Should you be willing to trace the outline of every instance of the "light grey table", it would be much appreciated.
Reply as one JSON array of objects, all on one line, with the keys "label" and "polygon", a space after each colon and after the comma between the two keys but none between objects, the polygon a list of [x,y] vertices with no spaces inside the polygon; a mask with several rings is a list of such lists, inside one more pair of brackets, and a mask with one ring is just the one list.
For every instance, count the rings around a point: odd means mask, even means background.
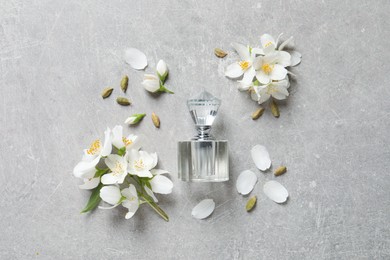
[{"label": "light grey table", "polygon": [[[0,149],[0,224],[0,259],[334,259],[390,259],[389,213],[390,209],[390,133],[390,36],[390,1],[292,1],[75,1],[45,0],[39,1],[3,0],[0,4],[0,133],[3,140]],[[145,205],[132,220],[124,220],[125,210],[97,211],[89,215],[78,214],[88,198],[88,193],[77,188],[78,181],[70,175],[81,156],[81,150],[101,134],[106,127],[122,123],[126,117],[135,112],[144,112],[149,115],[154,111],[160,115],[162,127],[157,131],[147,117],[137,128],[126,127],[126,133],[144,134],[149,137],[144,146],[147,151],[158,151],[161,167],[170,170],[175,187],[171,196],[160,196],[161,205],[171,217],[167,224]],[[245,94],[236,90],[237,84],[223,76],[223,69],[237,58],[229,45],[233,41],[258,45],[260,35],[267,32],[277,36],[281,31],[296,38],[296,47],[303,55],[302,64],[293,70],[297,75],[289,100],[281,107],[281,118],[275,119],[267,111],[259,121],[252,121],[250,115],[258,106]],[[230,140],[231,166],[231,181],[219,184],[190,184],[179,181],[176,175],[176,142],[193,136],[194,128],[185,105],[186,99],[204,88],[223,100],[214,131],[215,136]],[[150,64],[146,71],[150,73],[159,59],[165,59],[172,73],[166,85],[176,93],[155,98],[141,88],[143,72],[134,71],[122,61],[122,52],[128,47],[137,47],[146,53]],[[269,148],[274,166],[285,164],[289,173],[277,178],[291,192],[287,205],[278,205],[266,198],[262,192],[264,181],[276,178],[272,174],[257,172],[248,152],[254,144],[262,144]],[[237,194],[235,180],[240,172],[247,169],[255,170],[260,180],[253,193],[259,197],[257,208],[248,215],[243,208],[247,199]],[[100,98],[101,89],[109,85],[117,87],[124,73],[130,76],[128,95],[133,102],[132,107],[121,107],[115,104],[115,95],[106,101]],[[203,222],[191,218],[191,209],[197,202],[206,197],[215,199],[217,207],[212,216]],[[230,55],[224,59],[217,59],[212,52],[216,46],[228,50]]]}]

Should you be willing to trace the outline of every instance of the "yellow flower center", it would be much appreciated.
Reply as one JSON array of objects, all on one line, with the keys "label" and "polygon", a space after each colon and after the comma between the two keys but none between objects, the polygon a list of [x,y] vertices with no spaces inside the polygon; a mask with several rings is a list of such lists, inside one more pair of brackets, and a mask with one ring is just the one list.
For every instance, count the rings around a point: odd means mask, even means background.
[{"label": "yellow flower center", "polygon": [[123,170],[123,165],[121,163],[117,162],[116,161],[115,167],[113,171],[113,175],[115,175],[123,173],[124,169]]},{"label": "yellow flower center", "polygon": [[95,140],[91,145],[89,149],[87,150],[87,154],[91,155],[95,155],[96,154],[100,151],[101,147],[101,143],[100,140]]},{"label": "yellow flower center", "polygon": [[125,146],[131,145],[133,142],[132,140],[128,139],[125,137],[122,138],[124,145],[125,143]]},{"label": "yellow flower center", "polygon": [[270,41],[266,43],[264,47],[266,48],[272,45],[273,43]]},{"label": "yellow flower center", "polygon": [[134,168],[137,170],[143,170],[145,166],[142,159],[138,160],[136,160],[134,164]]},{"label": "yellow flower center", "polygon": [[266,74],[270,74],[271,73],[273,69],[273,65],[271,66],[270,64],[266,63],[267,64],[263,64],[261,68]]},{"label": "yellow flower center", "polygon": [[239,64],[243,71],[244,70],[245,70],[249,68],[250,64],[248,61],[242,61],[240,62],[239,63]]}]

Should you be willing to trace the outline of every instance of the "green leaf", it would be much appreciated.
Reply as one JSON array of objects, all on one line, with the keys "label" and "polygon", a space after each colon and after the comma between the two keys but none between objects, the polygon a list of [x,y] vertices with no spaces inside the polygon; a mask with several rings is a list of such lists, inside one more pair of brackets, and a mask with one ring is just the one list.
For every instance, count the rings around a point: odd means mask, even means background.
[{"label": "green leaf", "polygon": [[80,213],[85,213],[90,211],[96,208],[100,202],[101,200],[100,195],[100,191],[103,186],[103,184],[101,183],[94,189],[93,189],[89,200],[87,204],[84,208]]},{"label": "green leaf", "polygon": [[126,152],[126,147],[121,147],[123,148],[118,149],[117,153],[119,156],[123,156]]},{"label": "green leaf", "polygon": [[108,168],[104,169],[95,168],[97,169],[97,170],[94,176],[94,178],[100,177],[109,171],[109,170]]}]

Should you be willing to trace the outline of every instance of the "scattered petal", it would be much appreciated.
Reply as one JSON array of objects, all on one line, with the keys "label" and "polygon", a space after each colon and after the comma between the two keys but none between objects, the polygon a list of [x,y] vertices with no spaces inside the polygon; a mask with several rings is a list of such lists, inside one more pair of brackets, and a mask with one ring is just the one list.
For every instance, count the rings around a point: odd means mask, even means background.
[{"label": "scattered petal", "polygon": [[236,187],[238,192],[243,195],[247,195],[248,194],[252,191],[257,181],[257,177],[256,174],[249,170],[246,170],[242,172],[237,179],[236,183]]},{"label": "scattered petal", "polygon": [[214,199],[207,199],[203,200],[193,208],[192,213],[191,213],[193,217],[198,219],[202,219],[206,218],[212,214],[215,208],[215,202],[212,200]]},{"label": "scattered petal", "polygon": [[273,180],[271,180],[264,184],[263,190],[267,197],[277,203],[284,203],[287,199],[289,195],[288,192],[284,186],[278,182]]},{"label": "scattered petal", "polygon": [[139,50],[135,48],[130,48],[125,51],[125,61],[133,68],[137,70],[141,70],[145,68],[147,65],[147,59],[145,54]]},{"label": "scattered petal", "polygon": [[257,168],[263,171],[264,171],[270,168],[271,164],[271,160],[268,152],[266,148],[267,147],[265,147],[261,145],[257,145],[253,147],[251,151],[252,158]]}]

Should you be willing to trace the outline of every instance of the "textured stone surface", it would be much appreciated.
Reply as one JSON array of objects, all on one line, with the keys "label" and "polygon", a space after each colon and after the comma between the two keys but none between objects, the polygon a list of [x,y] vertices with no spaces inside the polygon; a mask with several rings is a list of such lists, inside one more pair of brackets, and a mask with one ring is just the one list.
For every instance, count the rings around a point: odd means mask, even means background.
[{"label": "textured stone surface", "polygon": [[[292,1],[103,1],[47,0],[37,1],[5,0],[0,2],[0,133],[3,139],[0,149],[0,179],[1,185],[0,208],[0,259],[326,259],[390,259],[390,230],[389,226],[390,198],[390,133],[390,66],[389,1]],[[160,197],[162,206],[170,215],[171,221],[167,224],[145,205],[132,220],[124,220],[125,210],[97,211],[89,215],[78,214],[88,198],[88,192],[78,190],[78,181],[69,174],[81,156],[81,150],[101,134],[106,127],[122,123],[126,117],[135,112],[144,112],[149,115],[138,127],[126,128],[126,132],[144,133],[148,138],[144,149],[159,152],[162,167],[171,171],[175,187],[172,196]],[[261,33],[295,35],[297,48],[303,55],[303,63],[293,70],[297,77],[288,102],[281,106],[281,117],[275,120],[267,110],[260,120],[254,121],[249,117],[257,106],[247,95],[236,90],[237,83],[223,77],[223,68],[237,58],[229,44],[234,41],[257,44]],[[179,182],[176,176],[176,141],[191,137],[195,131],[185,105],[185,100],[205,88],[223,101],[213,134],[229,139],[231,147],[231,181],[220,184],[191,184]],[[125,47],[138,47],[146,53],[150,64],[146,71],[150,72],[159,59],[165,59],[172,73],[166,85],[177,94],[154,98],[143,90],[140,84],[144,72],[134,71],[121,60]],[[251,168],[258,174],[259,182],[252,193],[258,196],[258,206],[249,214],[244,210],[247,198],[237,195],[234,182],[240,171]],[[270,152],[274,167],[285,164],[289,172],[277,178],[256,170],[248,151],[257,143],[265,145]],[[276,178],[290,191],[290,199],[286,205],[276,205],[262,194],[263,182]],[[206,197],[215,199],[217,208],[211,217],[203,221],[194,220],[190,214],[193,206]],[[119,82],[124,74],[130,75],[128,96],[134,103],[130,108],[115,105],[115,97],[120,93]],[[115,86],[113,96],[106,100],[100,99],[100,91],[107,86]],[[149,119],[153,110],[161,117],[161,128],[156,130]],[[225,59],[217,59],[212,52],[216,46],[230,51]]]}]

